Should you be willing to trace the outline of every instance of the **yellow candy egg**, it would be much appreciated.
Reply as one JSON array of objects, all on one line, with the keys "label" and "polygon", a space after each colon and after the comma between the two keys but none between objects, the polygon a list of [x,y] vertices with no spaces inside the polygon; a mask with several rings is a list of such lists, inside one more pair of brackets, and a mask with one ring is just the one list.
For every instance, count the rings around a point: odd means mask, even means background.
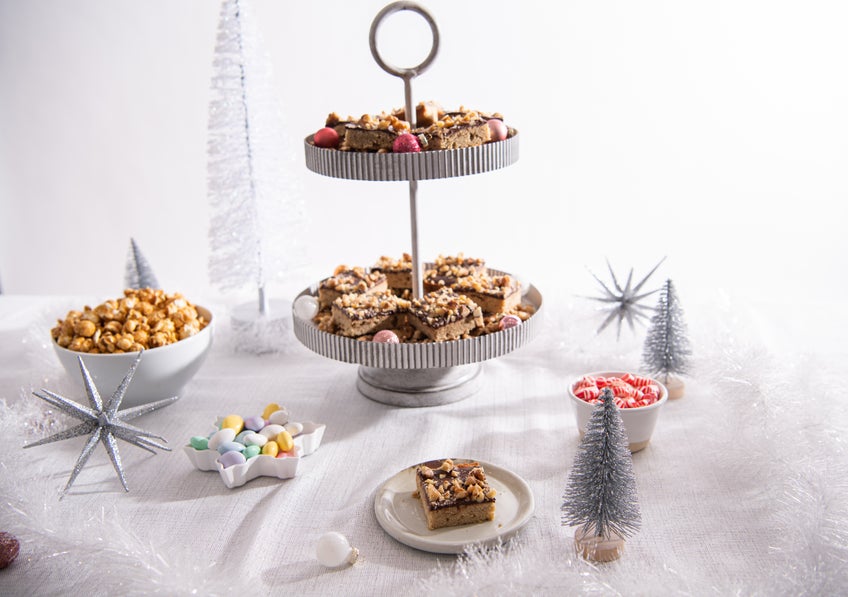
[{"label": "yellow candy egg", "polygon": [[265,420],[268,420],[271,414],[283,408],[278,404],[272,402],[267,405],[264,410],[262,415]]},{"label": "yellow candy egg", "polygon": [[221,428],[229,428],[234,430],[237,434],[241,432],[244,428],[244,421],[242,417],[238,415],[229,415],[223,418]]},{"label": "yellow candy egg", "polygon": [[279,446],[280,450],[287,452],[291,450],[294,446],[293,438],[289,432],[284,430],[279,433],[276,437],[276,442]]},{"label": "yellow candy egg", "polygon": [[262,454],[271,456],[276,457],[279,451],[279,447],[276,441],[268,441],[262,448]]}]

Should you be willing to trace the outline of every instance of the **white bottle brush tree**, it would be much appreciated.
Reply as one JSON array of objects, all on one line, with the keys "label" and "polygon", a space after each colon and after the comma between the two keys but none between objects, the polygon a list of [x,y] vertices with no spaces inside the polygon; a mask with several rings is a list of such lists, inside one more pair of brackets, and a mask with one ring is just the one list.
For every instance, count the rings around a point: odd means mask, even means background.
[{"label": "white bottle brush tree", "polygon": [[248,289],[256,292],[254,303],[236,307],[232,315],[236,347],[261,352],[283,348],[279,343],[292,335],[284,331],[286,317],[290,318],[290,302],[269,300],[267,287],[271,281],[284,279],[294,269],[303,265],[303,205],[295,184],[285,175],[294,169],[293,151],[286,152],[282,123],[273,87],[270,61],[264,52],[247,0],[223,0],[213,62],[212,95],[209,108],[208,139],[208,194],[211,206],[209,275],[211,283],[223,291]]},{"label": "white bottle brush tree", "polygon": [[684,385],[679,376],[688,372],[689,360],[692,354],[682,310],[672,279],[668,279],[661,290],[659,299],[649,327],[643,349],[642,359],[645,370],[667,386],[669,398],[677,398],[683,395]]},{"label": "white bottle brush tree", "polygon": [[622,420],[612,392],[609,388],[604,388],[590,418],[570,472],[561,508],[563,525],[578,526],[575,535],[575,544],[584,557],[597,561],[609,561],[619,557],[623,548],[624,540],[637,532],[641,524],[635,477],[632,467],[632,458]]}]

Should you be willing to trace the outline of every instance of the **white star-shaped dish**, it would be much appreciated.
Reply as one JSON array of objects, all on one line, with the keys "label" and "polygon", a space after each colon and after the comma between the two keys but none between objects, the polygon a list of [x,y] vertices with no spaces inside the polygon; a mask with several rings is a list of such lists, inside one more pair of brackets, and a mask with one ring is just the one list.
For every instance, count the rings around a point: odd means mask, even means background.
[{"label": "white star-shaped dish", "polygon": [[217,470],[225,485],[230,489],[241,486],[254,479],[261,476],[275,477],[281,479],[287,479],[296,476],[301,458],[309,455],[316,451],[320,444],[327,425],[307,421],[302,423],[304,429],[293,438],[295,446],[294,455],[277,457],[266,455],[259,455],[249,459],[245,463],[225,467],[217,460],[220,456],[217,450],[210,449],[198,450],[189,445],[184,446],[184,451],[192,464],[197,469],[203,471],[210,471]]}]

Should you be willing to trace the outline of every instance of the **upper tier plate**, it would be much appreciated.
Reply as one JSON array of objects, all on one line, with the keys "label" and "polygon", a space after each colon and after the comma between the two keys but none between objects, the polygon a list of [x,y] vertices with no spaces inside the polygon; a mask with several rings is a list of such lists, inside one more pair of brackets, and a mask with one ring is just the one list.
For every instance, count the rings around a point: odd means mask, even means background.
[{"label": "upper tier plate", "polygon": [[417,153],[377,153],[346,151],[316,147],[312,143],[313,135],[308,136],[304,142],[307,169],[322,175],[349,180],[380,181],[398,181],[440,179],[484,173],[506,167],[516,162],[519,156],[518,132],[505,140],[463,149],[425,151]]}]

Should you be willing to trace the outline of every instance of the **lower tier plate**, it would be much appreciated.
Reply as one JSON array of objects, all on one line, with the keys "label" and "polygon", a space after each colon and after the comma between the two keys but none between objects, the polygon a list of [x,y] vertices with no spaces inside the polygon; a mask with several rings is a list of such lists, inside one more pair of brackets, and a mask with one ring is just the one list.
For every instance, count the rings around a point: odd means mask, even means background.
[{"label": "lower tier plate", "polygon": [[[295,335],[304,346],[322,356],[338,361],[357,364],[376,369],[441,369],[478,363],[506,355],[530,342],[540,332],[542,320],[542,295],[533,285],[529,285],[523,297],[523,302],[531,304],[535,309],[535,313],[520,325],[512,328],[472,338],[436,343],[407,343],[393,344],[362,341],[322,331],[310,320],[301,319],[293,311],[293,326]],[[310,295],[317,296],[318,284],[302,291],[298,296]]]}]

